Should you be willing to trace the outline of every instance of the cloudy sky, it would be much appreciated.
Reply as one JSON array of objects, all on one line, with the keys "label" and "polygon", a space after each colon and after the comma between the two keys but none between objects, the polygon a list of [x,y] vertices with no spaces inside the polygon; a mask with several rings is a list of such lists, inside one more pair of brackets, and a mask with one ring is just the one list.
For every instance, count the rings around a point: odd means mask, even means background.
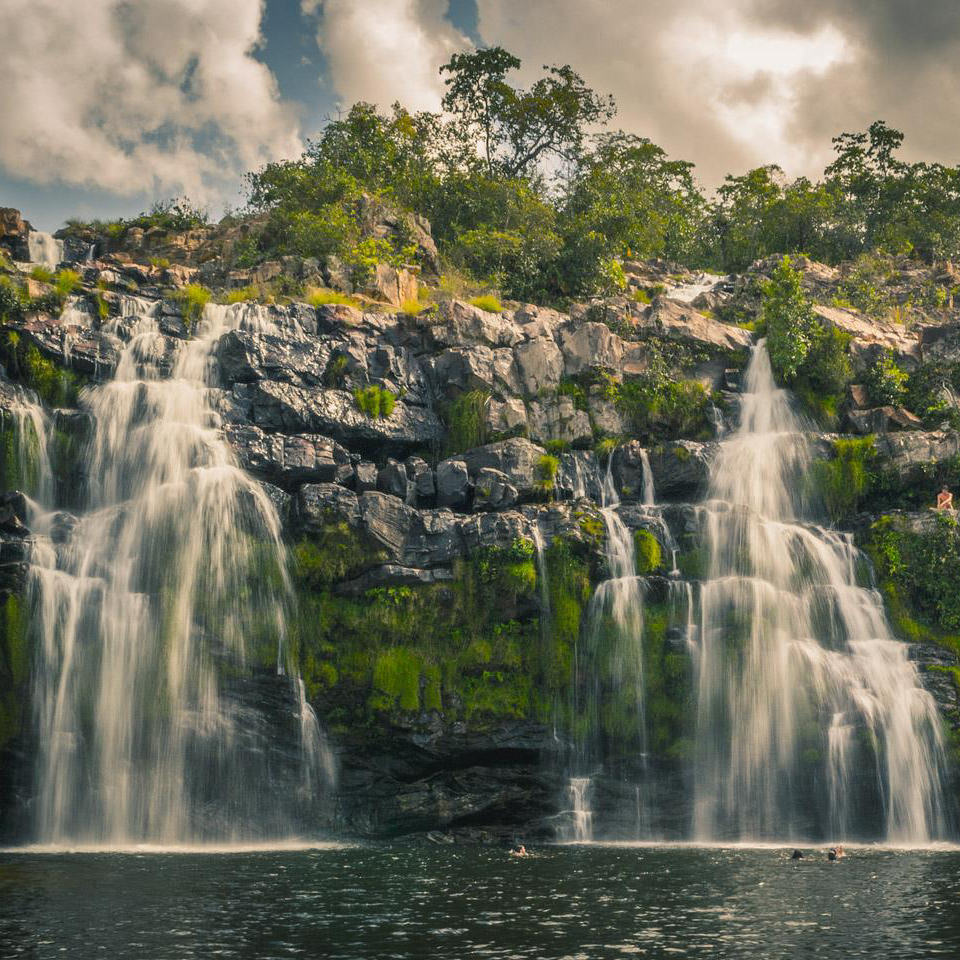
[{"label": "cloudy sky", "polygon": [[398,99],[412,108],[436,108],[443,88],[437,69],[453,52],[478,44],[505,46],[525,62],[517,82],[527,83],[545,63],[570,63],[599,91],[613,93],[619,106],[618,126],[653,139],[677,157],[693,160],[702,183],[713,188],[726,173],[777,161],[792,175],[817,175],[829,160],[831,136],[882,119],[906,132],[906,156],[960,163],[960,0],[533,0],[83,0],[4,0],[0,5],[0,34],[5,40],[0,73],[0,206],[18,206],[39,228],[54,229],[65,217],[133,215],[156,199],[185,194],[218,211],[241,202],[240,174],[269,160],[292,156],[338,107],[362,98],[387,105]]}]

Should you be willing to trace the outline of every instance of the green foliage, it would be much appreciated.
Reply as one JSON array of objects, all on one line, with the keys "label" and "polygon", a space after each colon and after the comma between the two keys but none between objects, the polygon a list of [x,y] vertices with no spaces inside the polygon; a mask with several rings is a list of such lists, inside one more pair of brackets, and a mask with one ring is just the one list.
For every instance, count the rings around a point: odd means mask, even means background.
[{"label": "green foliage", "polygon": [[307,300],[311,306],[316,307],[327,305],[344,305],[356,307],[359,306],[359,301],[355,298],[336,291],[325,289],[314,289],[308,292]]},{"label": "green foliage", "polygon": [[[329,588],[341,579],[383,562],[383,557],[364,552],[354,533],[338,529],[333,519],[321,533],[327,540],[321,544],[315,537],[298,545],[298,562],[294,571],[300,593],[299,614],[293,638],[308,694],[325,702],[327,715],[364,725],[400,711],[442,710],[448,718],[463,718],[479,724],[505,717],[524,717],[539,708],[533,699],[534,679],[541,674],[541,658],[550,654],[536,646],[536,621],[519,622],[515,616],[521,608],[529,610],[538,583],[532,542],[520,539],[505,547],[476,549],[470,559],[455,563],[453,581],[440,586],[375,588],[358,597],[337,596]],[[331,540],[346,550],[349,572],[326,562]]]},{"label": "green foliage", "polygon": [[354,397],[358,408],[370,419],[387,419],[392,413],[398,396],[390,391],[377,385],[371,385],[365,388],[354,391]]},{"label": "green foliage", "polygon": [[627,419],[632,433],[641,437],[697,437],[709,431],[707,416],[710,398],[702,384],[692,380],[676,381],[652,374],[626,379],[615,396],[616,407]]},{"label": "green foliage", "polygon": [[18,284],[6,276],[0,276],[0,323],[16,323],[22,320],[25,314],[26,296],[24,289]]},{"label": "green foliage", "polygon": [[45,403],[54,407],[72,406],[76,404],[78,393],[82,382],[76,373],[58,367],[51,361],[43,356],[35,345],[30,344],[20,355],[19,363],[23,381],[36,392]]},{"label": "green foliage", "polygon": [[52,284],[54,280],[54,271],[45,266],[38,264],[31,271],[30,276],[32,279],[43,283]]},{"label": "green foliage", "polygon": [[65,300],[76,288],[81,283],[81,277],[76,271],[66,268],[64,268],[57,272],[54,281],[54,288],[56,293],[61,300]]},{"label": "green foliage", "polygon": [[850,336],[819,320],[802,288],[800,271],[793,266],[789,257],[783,257],[770,278],[763,286],[762,322],[765,329],[768,350],[774,374],[779,383],[793,388],[818,420],[826,426],[832,426],[841,396],[852,375],[848,352]]},{"label": "green foliage", "polygon": [[418,298],[404,300],[400,305],[399,312],[407,316],[416,316],[429,308],[428,304],[422,303]]},{"label": "green foliage", "polygon": [[540,455],[534,470],[534,478],[536,487],[542,494],[547,495],[553,492],[556,478],[559,467],[559,459],[551,454]]},{"label": "green foliage", "polygon": [[487,441],[486,414],[491,395],[484,391],[477,390],[461,394],[447,407],[446,418],[448,431],[446,449],[448,455],[459,453],[484,445]]},{"label": "green foliage", "polygon": [[184,321],[188,329],[192,329],[201,318],[205,307],[210,301],[212,293],[207,287],[197,283],[190,283],[175,293],[174,298],[180,306]]},{"label": "green foliage", "polygon": [[872,403],[878,406],[903,404],[907,390],[908,374],[899,368],[890,352],[884,350],[879,353],[867,370],[864,380]]},{"label": "green foliage", "polygon": [[835,456],[832,460],[815,462],[812,475],[815,488],[829,516],[834,523],[839,523],[850,517],[856,512],[861,500],[869,491],[872,480],[871,463],[877,455],[873,436],[859,438],[839,438],[833,442]]},{"label": "green foliage", "polygon": [[334,352],[330,357],[326,366],[322,377],[324,386],[338,389],[343,387],[348,376],[349,360],[346,354]]},{"label": "green foliage", "polygon": [[129,221],[121,221],[125,229],[136,227],[144,229],[158,228],[172,232],[182,232],[203,227],[209,223],[209,216],[206,210],[193,204],[189,199],[182,197],[155,202],[148,211]]},{"label": "green foliage", "polygon": [[611,118],[616,110],[612,98],[596,95],[569,66],[544,68],[546,72],[529,91],[516,90],[506,82],[506,75],[522,66],[520,60],[498,46],[455,55],[440,70],[447,75],[443,108],[459,120],[467,136],[478,139],[483,148],[487,176],[501,173],[509,178],[532,175],[541,161],[551,156],[569,161],[577,157],[588,128]]},{"label": "green foliage", "polygon": [[377,559],[377,554],[365,548],[359,538],[346,522],[331,516],[320,530],[314,532],[309,539],[301,540],[294,548],[295,569],[301,582],[312,589],[320,589],[341,580],[350,578],[359,574],[365,566]]},{"label": "green foliage", "polygon": [[20,598],[15,594],[0,594],[0,750],[19,733],[25,719],[30,714],[25,705],[24,688],[29,677],[30,655],[28,644],[28,618],[23,610]]},{"label": "green foliage", "polygon": [[226,291],[222,299],[225,304],[234,304],[251,301],[256,301],[260,299],[262,294],[260,285],[253,283],[248,285]]},{"label": "green foliage", "polygon": [[851,306],[870,316],[877,318],[884,316],[892,305],[890,298],[883,288],[894,275],[892,258],[876,252],[871,252],[859,256],[850,269],[841,280],[836,303],[843,306]]},{"label": "green foliage", "polygon": [[638,575],[646,575],[659,569],[662,563],[662,554],[659,542],[647,529],[637,529],[634,534],[636,568]]},{"label": "green foliage", "polygon": [[768,350],[775,375],[782,384],[791,385],[797,380],[812,350],[822,335],[822,328],[813,312],[811,304],[801,288],[802,273],[792,266],[790,258],[785,256],[774,270],[771,278],[763,287],[762,319],[766,332]]},{"label": "green foliage", "polygon": [[867,546],[888,600],[892,602],[901,631],[915,639],[923,639],[921,627],[911,623],[910,608],[935,632],[955,632],[960,630],[960,536],[955,517],[940,513],[927,530],[915,531],[892,516],[882,517],[871,526]]},{"label": "green foliage", "polygon": [[375,709],[387,710],[397,707],[403,711],[418,711],[421,703],[420,682],[423,662],[418,655],[403,647],[398,647],[382,651],[377,657],[373,673],[373,693],[371,697],[371,706]]},{"label": "green foliage", "polygon": [[311,290],[307,295],[307,302],[312,307],[324,307],[330,304],[337,304],[347,307],[354,307],[359,306],[360,301],[336,290],[324,290]]},{"label": "green foliage", "polygon": [[470,303],[474,306],[485,311],[498,313],[503,311],[503,307],[500,301],[495,295],[489,295],[478,296],[471,299]]}]

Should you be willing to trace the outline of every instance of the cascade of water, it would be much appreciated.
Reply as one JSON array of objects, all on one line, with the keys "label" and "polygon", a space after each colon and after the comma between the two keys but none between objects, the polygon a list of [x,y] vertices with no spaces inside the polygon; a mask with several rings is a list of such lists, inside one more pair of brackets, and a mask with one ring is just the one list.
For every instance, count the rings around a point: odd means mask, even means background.
[{"label": "cascade of water", "polygon": [[[609,736],[611,719],[617,710],[609,709],[609,701],[616,701],[622,711],[616,722],[618,735],[626,738],[634,745],[642,768],[646,761],[643,672],[643,596],[641,583],[637,575],[634,537],[616,510],[620,502],[609,461],[602,486],[601,514],[606,531],[605,552],[609,578],[597,586],[589,607],[584,649],[576,651],[575,675],[577,688],[584,697],[575,711],[583,714],[586,733],[578,743],[572,778],[568,785],[568,795],[584,805],[588,794],[586,787],[591,779],[583,774],[597,765],[599,759],[598,744],[605,732]],[[590,829],[592,818],[582,820],[583,829]],[[645,772],[641,769],[641,788],[645,790]],[[587,833],[577,839],[590,839]]]},{"label": "cascade of water", "polygon": [[645,448],[640,450],[642,473],[642,505],[649,507],[655,505],[655,488],[653,475],[648,454]]},{"label": "cascade of water", "polygon": [[[289,586],[277,512],[262,487],[239,469],[221,434],[212,405],[213,351],[221,335],[250,321],[250,310],[208,306],[194,338],[176,346],[158,331],[155,306],[129,297],[122,306],[131,333],[111,382],[87,390],[81,400],[95,422],[89,453],[89,502],[74,529],[54,542],[41,535],[53,525],[53,513],[37,518],[32,577],[42,661],[35,673],[40,737],[38,835],[45,842],[205,842],[289,835],[297,812],[330,770],[330,757],[299,681],[278,682],[253,666],[271,661],[283,669]],[[271,703],[280,724],[299,715],[299,730],[271,730],[264,714],[250,705],[251,698]],[[302,772],[303,780],[290,796],[276,795],[288,765]],[[299,740],[300,762],[290,762],[285,744]]]},{"label": "cascade of water", "polygon": [[590,777],[572,777],[568,785],[568,794],[571,811],[572,829],[571,839],[575,842],[589,842],[592,838],[592,821],[593,817],[590,797],[592,782]]},{"label": "cascade of water", "polygon": [[29,261],[53,270],[62,262],[64,253],[64,241],[54,238],[51,234],[39,231],[29,231],[27,239]]},{"label": "cascade of water", "polygon": [[[6,457],[0,467],[6,489],[19,489],[29,497],[47,503],[53,491],[53,478],[49,455],[49,420],[34,392],[11,384],[13,396],[7,400],[6,409],[0,413],[0,433],[14,453],[13,457]],[[5,422],[8,415],[11,422]]]},{"label": "cascade of water", "polygon": [[857,585],[857,570],[863,565],[850,537],[796,521],[805,506],[798,490],[809,460],[801,424],[791,410],[786,392],[776,388],[763,341],[756,347],[746,373],[739,428],[722,443],[712,470],[709,501],[701,508],[702,531],[709,555],[708,576],[700,586],[697,756],[695,774],[694,832],[699,839],[767,838],[859,829],[866,833],[872,820],[890,840],[920,842],[943,835],[946,827],[941,790],[943,747],[935,702],[922,687],[904,645],[893,639],[878,592]]}]

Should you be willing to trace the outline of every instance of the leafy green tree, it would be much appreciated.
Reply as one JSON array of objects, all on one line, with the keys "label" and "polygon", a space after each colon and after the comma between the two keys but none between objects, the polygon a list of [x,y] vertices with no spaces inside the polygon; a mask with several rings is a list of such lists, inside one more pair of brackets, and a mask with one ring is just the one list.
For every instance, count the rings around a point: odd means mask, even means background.
[{"label": "leafy green tree", "polygon": [[537,80],[528,91],[512,87],[505,79],[508,73],[520,67],[521,61],[498,46],[455,55],[440,70],[450,75],[444,80],[448,90],[443,99],[444,109],[457,118],[468,131],[476,133],[482,141],[487,177],[499,173],[508,178],[535,177],[541,163],[549,157],[571,160],[579,154],[589,126],[609,120],[617,111],[612,97],[597,95],[569,65],[545,67],[546,75]]},{"label": "leafy green tree", "polygon": [[613,258],[662,257],[687,262],[697,259],[705,202],[693,178],[693,164],[669,159],[665,151],[647,139],[621,132],[598,136],[594,149],[581,156],[569,181],[560,214],[560,230],[564,240],[559,272],[562,288],[570,295],[584,295],[603,286]]},{"label": "leafy green tree", "polygon": [[763,288],[762,322],[766,331],[767,347],[775,375],[781,384],[790,385],[795,382],[810,354],[822,336],[822,328],[802,287],[802,274],[792,264],[789,256],[784,256]]}]

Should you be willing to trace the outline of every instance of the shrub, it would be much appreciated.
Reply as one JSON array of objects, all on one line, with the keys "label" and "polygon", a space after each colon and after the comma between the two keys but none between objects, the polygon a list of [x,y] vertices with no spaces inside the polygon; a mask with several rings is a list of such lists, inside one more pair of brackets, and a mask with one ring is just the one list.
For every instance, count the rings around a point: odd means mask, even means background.
[{"label": "shrub", "polygon": [[377,385],[372,385],[366,388],[357,390],[353,393],[358,407],[367,417],[373,419],[378,418],[382,419],[387,418],[392,414],[397,397],[392,392]]},{"label": "shrub", "polygon": [[905,398],[907,390],[908,374],[899,368],[889,351],[883,350],[867,370],[864,380],[871,402],[878,406],[901,404]]},{"label": "shrub", "polygon": [[79,284],[81,279],[79,274],[75,271],[67,268],[64,268],[57,273],[55,277],[55,291],[61,299],[66,299],[76,288]]},{"label": "shrub", "polygon": [[[19,361],[25,383],[37,392],[41,399],[50,406],[54,407],[72,405],[76,402],[80,381],[76,374],[58,367],[51,361],[42,355],[35,345],[31,344],[22,355]],[[16,350],[18,346],[22,347],[20,340],[14,342],[7,340],[11,347]]]},{"label": "shrub", "polygon": [[556,478],[559,468],[559,459],[551,454],[543,454],[538,461],[534,473],[535,485],[540,492],[547,495],[553,492]]},{"label": "shrub", "polygon": [[497,296],[490,294],[474,297],[469,301],[472,305],[486,312],[501,313],[504,308]]},{"label": "shrub", "polygon": [[349,361],[347,355],[340,353],[333,353],[329,359],[322,377],[325,386],[331,388],[342,388],[347,378]]},{"label": "shrub", "polygon": [[191,283],[184,287],[175,294],[175,300],[179,303],[187,329],[192,329],[202,316],[204,309],[211,299],[211,291],[201,284]]},{"label": "shrub", "polygon": [[709,396],[702,384],[694,380],[673,381],[654,375],[647,375],[624,381],[616,395],[615,402],[618,410],[628,419],[632,432],[638,435],[696,436],[708,429],[707,413],[709,406]]},{"label": "shrub", "polygon": [[54,279],[54,272],[48,268],[42,265],[37,265],[32,269],[30,274],[31,278],[39,282],[48,283],[52,283]]},{"label": "shrub", "polygon": [[594,453],[599,460],[607,460],[615,451],[621,442],[619,438],[606,436],[607,437],[600,437],[596,442],[594,448]]},{"label": "shrub", "polygon": [[162,270],[169,268],[170,264],[170,260],[165,257],[151,256],[148,261],[152,267]]},{"label": "shrub", "polygon": [[227,291],[223,298],[223,302],[227,304],[234,304],[242,302],[259,300],[261,296],[261,287],[257,284],[250,284],[243,287]]},{"label": "shrub", "polygon": [[813,479],[817,491],[829,516],[834,523],[838,523],[855,513],[861,499],[868,491],[872,480],[869,465],[876,455],[873,435],[861,438],[839,438],[833,442],[835,457],[829,461],[818,461],[814,464]]},{"label": "shrub", "polygon": [[24,290],[6,276],[0,278],[0,322],[16,322],[22,319],[24,312]]},{"label": "shrub", "polygon": [[404,300],[400,305],[399,312],[408,316],[415,316],[427,309],[428,305],[421,302],[418,298]]},{"label": "shrub", "polygon": [[458,453],[484,445],[487,441],[486,414],[491,394],[478,390],[461,394],[449,405],[446,416],[448,429],[447,446],[448,454]]},{"label": "shrub", "polygon": [[336,305],[359,306],[359,302],[357,299],[333,290],[325,289],[320,288],[309,291],[307,299],[311,306],[316,307],[327,305]]},{"label": "shrub", "polygon": [[651,573],[659,568],[662,562],[662,552],[659,542],[648,530],[639,529],[634,532],[636,568],[638,574],[643,575]]},{"label": "shrub", "polygon": [[822,333],[822,329],[802,288],[800,271],[794,268],[789,257],[785,255],[773,272],[770,280],[762,285],[762,321],[766,330],[767,346],[774,373],[781,384],[788,386],[793,384]]}]

